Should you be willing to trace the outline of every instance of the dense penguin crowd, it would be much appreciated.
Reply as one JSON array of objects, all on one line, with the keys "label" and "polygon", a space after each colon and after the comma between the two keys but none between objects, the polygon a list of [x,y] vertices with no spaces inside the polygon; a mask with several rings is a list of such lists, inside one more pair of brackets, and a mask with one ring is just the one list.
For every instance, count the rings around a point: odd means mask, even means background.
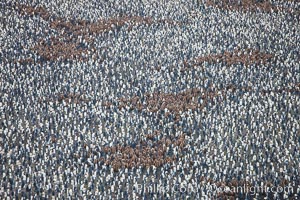
[{"label": "dense penguin crowd", "polygon": [[194,0],[190,1],[176,0],[131,1],[37,0],[25,1],[0,1],[0,199],[165,199],[298,199],[300,195],[300,32],[299,16],[300,4],[297,0],[281,1],[277,0],[263,1],[250,0],[232,1]]}]

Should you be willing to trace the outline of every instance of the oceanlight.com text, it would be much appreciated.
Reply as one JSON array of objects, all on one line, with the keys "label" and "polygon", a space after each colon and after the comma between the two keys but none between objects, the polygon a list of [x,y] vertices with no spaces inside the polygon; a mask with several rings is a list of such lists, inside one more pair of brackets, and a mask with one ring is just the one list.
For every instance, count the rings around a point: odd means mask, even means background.
[{"label": "oceanlight.com text", "polygon": [[200,185],[182,184],[177,184],[165,186],[157,184],[143,185],[145,184],[135,184],[134,188],[133,186],[135,192],[140,194],[145,193],[170,193],[168,192],[174,193],[178,192],[183,193],[194,193],[199,192],[203,190],[205,190],[209,193],[222,193],[245,194],[254,195],[260,193],[278,193],[292,194],[299,193],[300,191],[300,186],[269,186],[263,185],[259,186],[241,185],[235,187],[233,186],[218,186],[215,184]]}]

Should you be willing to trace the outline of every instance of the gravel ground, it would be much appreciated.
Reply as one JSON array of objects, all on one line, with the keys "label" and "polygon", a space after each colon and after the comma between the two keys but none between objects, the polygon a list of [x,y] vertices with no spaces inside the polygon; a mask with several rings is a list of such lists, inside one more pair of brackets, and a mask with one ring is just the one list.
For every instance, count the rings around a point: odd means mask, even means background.
[{"label": "gravel ground", "polygon": [[300,4],[297,0],[283,1],[276,0],[266,1],[225,1],[196,0],[190,1],[122,1],[47,0],[27,1],[0,1],[0,199],[232,199],[298,199],[300,195],[300,151],[300,31],[299,16]]}]

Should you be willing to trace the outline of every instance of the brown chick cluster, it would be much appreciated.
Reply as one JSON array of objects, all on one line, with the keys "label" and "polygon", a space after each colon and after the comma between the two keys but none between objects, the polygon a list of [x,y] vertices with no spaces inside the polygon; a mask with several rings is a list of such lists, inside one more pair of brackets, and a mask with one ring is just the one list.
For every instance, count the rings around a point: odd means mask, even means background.
[{"label": "brown chick cluster", "polygon": [[[54,16],[54,15],[47,11],[44,7],[38,6],[37,7],[20,4],[16,4],[17,9],[22,15],[35,16],[33,15],[39,16],[43,19],[49,22],[49,27],[58,31],[60,31],[59,37],[50,42],[45,40],[40,42],[31,49],[33,50],[45,59],[50,61],[61,60],[78,60],[85,61],[88,53],[95,54],[94,41],[93,36],[100,33],[109,31],[128,24],[128,30],[132,29],[133,25],[144,24],[150,24],[154,21],[149,17],[127,16],[117,18],[101,19],[95,22],[91,22],[86,20],[69,20],[59,17]],[[83,38],[87,44],[88,48],[83,48],[78,45],[79,38]],[[94,55],[94,59],[98,58]]]},{"label": "brown chick cluster", "polygon": [[[210,87],[206,90],[202,91],[198,88],[194,88],[181,92],[177,94],[156,92],[154,93],[145,93],[145,99],[135,96],[131,98],[122,98],[118,99],[118,109],[120,110],[125,109],[129,107],[130,110],[136,109],[140,111],[144,110],[155,113],[162,111],[165,111],[165,117],[168,117],[170,115],[175,115],[175,121],[180,121],[180,114],[188,110],[194,110],[198,109],[202,111],[209,101],[213,104],[217,102],[219,103],[226,99],[226,94],[237,91],[250,92],[256,92],[252,87],[236,87],[233,83],[223,88],[216,88]],[[264,89],[257,91],[263,95],[271,93],[281,93],[285,92],[290,93],[300,93],[300,83],[295,83],[297,84],[292,84],[290,88],[286,87],[276,89],[272,89],[268,90]],[[105,102],[101,105],[109,108],[113,105],[112,102]],[[204,101],[199,105],[198,100],[200,98]]]},{"label": "brown chick cluster", "polygon": [[22,4],[17,3],[15,6],[18,11],[23,15],[27,15],[32,17],[33,16],[38,15],[42,18],[47,21],[51,16],[51,15],[44,7],[40,6],[36,6],[36,7],[28,5]]},{"label": "brown chick cluster", "polygon": [[126,16],[118,18],[100,19],[98,21],[94,22],[90,22],[85,20],[81,20],[73,21],[73,22],[61,19],[55,20],[51,22],[50,26],[54,29],[64,29],[68,32],[72,32],[75,35],[93,35],[112,30],[118,27],[124,26],[126,23],[131,24],[129,28],[133,26],[133,25],[142,24],[151,24],[152,22],[151,18],[147,17],[131,16],[133,17]]},{"label": "brown chick cluster", "polygon": [[179,118],[179,114],[190,109],[193,110],[197,109],[201,107],[198,102],[198,98],[200,94],[200,89],[192,88],[177,94],[167,93],[161,93],[157,92],[153,93],[146,93],[145,96],[144,105],[141,99],[137,96],[128,99],[124,98],[119,98],[119,109],[125,108],[126,106],[130,106],[130,109],[138,109],[139,111],[144,110],[151,112],[165,111],[167,108],[167,112],[165,113],[166,117],[171,114],[175,114],[177,119]]},{"label": "brown chick cluster", "polygon": [[[181,156],[181,152],[185,146],[185,135],[183,134],[178,137],[171,138],[169,137],[163,137],[162,139],[158,139],[158,132],[147,136],[145,140],[140,140],[135,147],[131,146],[124,146],[118,145],[111,147],[103,147],[103,152],[109,156],[104,159],[95,160],[95,162],[104,161],[105,164],[112,167],[116,172],[121,168],[136,168],[140,166],[148,168],[152,166],[159,167],[167,163],[171,163]],[[178,155],[174,155],[170,156],[167,153],[168,148],[174,148],[178,146]]]},{"label": "brown chick cluster", "polygon": [[67,39],[63,37],[56,38],[52,37],[49,42],[44,40],[41,40],[39,44],[30,49],[36,52],[43,58],[47,60],[69,60],[67,59],[74,60],[85,60],[88,58],[87,56],[91,51],[94,52],[94,49],[89,49],[86,47],[82,47],[82,46],[78,40],[75,41],[70,39]]},{"label": "brown chick cluster", "polygon": [[235,64],[243,63],[246,67],[247,66],[254,64],[259,65],[257,64],[261,64],[265,65],[268,62],[275,56],[267,53],[263,53],[258,50],[248,49],[247,49],[243,51],[239,50],[236,50],[232,52],[228,51],[226,51],[222,54],[210,54],[206,56],[199,57],[189,62],[188,61],[184,61],[182,70],[186,70],[191,67],[197,66],[203,64],[204,62],[213,63],[220,63],[220,62],[224,63],[229,66]]},{"label": "brown chick cluster", "polygon": [[[85,35],[81,34],[81,35],[76,32],[78,28],[83,28],[88,23],[83,20],[74,21],[72,22],[59,17],[56,17],[45,9],[44,7],[39,6],[37,7],[20,4],[17,4],[16,7],[22,15],[27,15],[32,16],[36,15],[39,16],[46,21],[50,22],[50,27],[59,31],[65,30],[57,37],[50,38],[50,41],[44,40],[46,39],[39,40],[37,44],[30,49],[39,54],[42,58],[50,61],[61,60],[86,60],[88,54],[95,53],[95,49],[93,43],[93,39]],[[89,48],[83,47],[80,43],[80,38],[89,44]]]},{"label": "brown chick cluster", "polygon": [[260,2],[259,2],[256,0],[222,0],[216,1],[212,0],[208,0],[207,3],[207,5],[216,7],[221,9],[236,10],[241,10],[245,11],[247,10],[252,11],[261,10],[265,12],[271,12],[272,10],[277,11],[279,10],[279,8],[275,6],[273,6],[270,2],[265,0]]},{"label": "brown chick cluster", "polygon": [[198,108],[198,97],[200,93],[200,89],[193,88],[179,93],[178,94],[166,93],[158,93],[146,94],[147,99],[146,100],[146,104],[149,111],[153,112],[157,112],[158,110],[162,110],[166,109],[170,112],[176,114],[189,110],[189,109],[194,110]]},{"label": "brown chick cluster", "polygon": [[[85,20],[69,20],[59,17],[54,16],[54,15],[47,11],[44,7],[38,6],[37,7],[21,4],[17,4],[17,8],[22,15],[27,15],[32,16],[36,15],[49,22],[51,28],[59,30],[63,29],[67,32],[71,32],[75,35],[84,35],[96,33],[102,33],[100,32],[111,30],[113,25],[121,26],[125,24],[126,21],[130,20],[127,16],[122,19],[113,18],[106,20],[98,20],[98,22],[93,23],[89,21]],[[138,22],[138,21],[142,21],[136,17],[133,19]]]},{"label": "brown chick cluster", "polygon": [[[225,91],[231,88],[226,88],[219,90],[214,89],[210,88],[205,91],[202,91],[198,88],[192,88],[176,94],[172,93],[160,93],[162,92],[146,93],[144,95],[144,99],[137,96],[134,96],[130,98],[119,98],[117,104],[119,110],[126,109],[132,110],[136,109],[139,111],[145,111],[155,113],[163,111],[166,118],[171,115],[175,116],[175,122],[180,121],[180,114],[189,110],[195,111],[196,109],[202,110],[206,106],[208,102],[214,102],[219,97],[225,97],[226,94]],[[113,106],[112,102],[107,101],[102,103],[102,106],[109,108]],[[198,98],[202,98],[202,104],[198,103]]]}]

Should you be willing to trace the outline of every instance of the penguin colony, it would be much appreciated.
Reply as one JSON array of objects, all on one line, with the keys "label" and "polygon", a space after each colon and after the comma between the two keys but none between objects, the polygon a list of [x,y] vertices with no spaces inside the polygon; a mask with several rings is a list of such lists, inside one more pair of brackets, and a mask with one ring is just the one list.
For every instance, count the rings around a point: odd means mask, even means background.
[{"label": "penguin colony", "polygon": [[[0,148],[0,199],[7,199],[182,199],[298,199],[300,194],[300,65],[300,46],[299,1],[213,0],[172,1],[160,0],[147,1],[102,0],[98,1],[72,0],[37,0],[21,1],[1,1],[0,6]],[[249,192],[249,188],[262,185],[274,190]],[[240,186],[244,189],[237,191],[233,189]],[[280,189],[287,186],[289,190]]]}]

